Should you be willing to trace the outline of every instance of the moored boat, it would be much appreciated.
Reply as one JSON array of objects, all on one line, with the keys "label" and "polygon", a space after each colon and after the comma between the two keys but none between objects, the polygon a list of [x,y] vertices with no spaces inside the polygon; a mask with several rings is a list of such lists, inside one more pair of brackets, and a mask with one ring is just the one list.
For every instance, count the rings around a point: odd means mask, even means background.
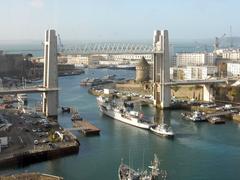
[{"label": "moored boat", "polygon": [[182,117],[188,120],[190,120],[194,122],[198,122],[207,121],[205,114],[199,111],[195,111],[192,113],[181,113]]},{"label": "moored boat", "polygon": [[77,112],[73,114],[71,118],[72,121],[82,121],[83,120],[79,113]]},{"label": "moored boat", "polygon": [[160,164],[157,156],[154,153],[154,159],[152,163],[151,161],[151,166],[149,166],[147,167],[151,170],[150,171],[146,170],[139,171],[135,171],[134,169],[127,165],[122,162],[121,163],[118,170],[118,174],[119,180],[155,180],[166,179],[167,175],[167,172],[159,169],[159,164]]},{"label": "moored boat", "polygon": [[143,118],[143,113],[141,113],[137,111],[130,110],[123,105],[118,104],[116,101],[100,96],[98,98],[97,96],[97,101],[99,108],[100,111],[104,114],[112,118],[127,124],[144,129],[150,129],[154,124],[148,121]]}]

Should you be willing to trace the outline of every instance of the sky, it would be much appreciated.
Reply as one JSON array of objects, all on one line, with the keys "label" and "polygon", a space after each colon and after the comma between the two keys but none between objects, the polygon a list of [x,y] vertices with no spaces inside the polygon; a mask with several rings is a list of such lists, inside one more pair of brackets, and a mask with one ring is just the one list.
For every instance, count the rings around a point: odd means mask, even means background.
[{"label": "sky", "polygon": [[230,26],[232,26],[232,34],[236,36],[240,35],[239,10],[240,4],[240,0],[1,0],[0,11],[1,22],[0,37],[0,41],[12,41],[35,40],[39,40],[44,38],[44,32],[46,29],[53,28],[61,35],[62,41],[67,40],[82,40],[98,41],[121,40],[152,40],[153,31],[157,29],[168,29],[169,33],[170,39],[203,39],[219,37],[225,33],[230,34]]}]

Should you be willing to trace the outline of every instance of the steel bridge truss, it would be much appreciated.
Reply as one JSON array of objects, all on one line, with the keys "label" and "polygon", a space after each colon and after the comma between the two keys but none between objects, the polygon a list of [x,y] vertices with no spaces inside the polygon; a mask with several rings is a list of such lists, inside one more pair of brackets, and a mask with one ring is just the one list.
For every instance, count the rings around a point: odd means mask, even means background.
[{"label": "steel bridge truss", "polygon": [[77,46],[73,47],[67,48],[62,49],[62,53],[67,54],[149,54],[153,52],[153,48],[152,45],[147,44],[133,43],[112,43],[106,42],[108,43],[91,43],[81,44]]}]

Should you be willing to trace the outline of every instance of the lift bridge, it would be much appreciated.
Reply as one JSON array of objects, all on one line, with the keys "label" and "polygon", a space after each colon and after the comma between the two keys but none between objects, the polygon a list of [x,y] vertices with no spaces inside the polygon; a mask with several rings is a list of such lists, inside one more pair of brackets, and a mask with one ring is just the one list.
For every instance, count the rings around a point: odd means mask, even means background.
[{"label": "lift bridge", "polygon": [[[58,40],[58,47],[57,49],[58,53],[68,55],[87,54],[85,55],[98,54],[152,54],[153,52],[153,46],[149,43],[137,43],[131,42],[127,43],[121,42],[98,42],[84,43],[73,45],[65,45],[63,46]],[[19,49],[21,50],[8,51],[4,51],[7,53],[29,53],[29,52],[42,54],[42,49]],[[173,44],[169,44],[170,48],[173,48]]]},{"label": "lift bridge", "polygon": [[153,47],[151,44],[143,43],[131,43],[115,42],[117,43],[112,42],[108,42],[102,43],[104,42],[100,42],[98,43],[86,43],[77,45],[73,47],[60,47],[58,51],[63,54],[149,54],[153,52]]}]

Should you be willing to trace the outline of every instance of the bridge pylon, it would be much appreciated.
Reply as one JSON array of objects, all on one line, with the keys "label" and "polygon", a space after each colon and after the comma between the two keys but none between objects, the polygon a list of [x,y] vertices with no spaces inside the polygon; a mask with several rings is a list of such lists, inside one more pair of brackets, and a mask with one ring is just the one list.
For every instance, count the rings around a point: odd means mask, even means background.
[{"label": "bridge pylon", "polygon": [[[55,30],[51,29],[46,31],[45,35],[44,52],[44,66],[43,87],[46,88],[58,88],[58,79],[57,58],[57,38]],[[58,113],[58,90],[54,91],[48,92],[43,92],[43,113],[48,117],[57,117]]]},{"label": "bridge pylon", "polygon": [[169,52],[169,48],[168,31],[166,30],[162,30],[160,31],[158,30],[154,32],[153,41],[153,89],[154,105],[162,109],[167,108],[170,106],[171,95],[170,90],[170,86],[166,84],[170,82],[170,67]]}]

